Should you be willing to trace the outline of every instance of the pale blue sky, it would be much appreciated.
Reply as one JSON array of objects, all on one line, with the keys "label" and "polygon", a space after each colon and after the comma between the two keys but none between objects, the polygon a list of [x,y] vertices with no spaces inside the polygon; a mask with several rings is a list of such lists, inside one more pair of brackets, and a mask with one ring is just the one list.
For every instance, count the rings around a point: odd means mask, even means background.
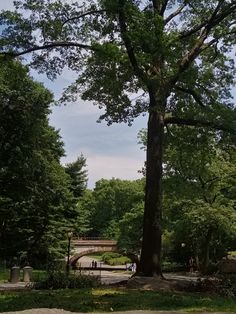
[{"label": "pale blue sky", "polygon": [[[88,187],[93,188],[95,182],[102,178],[110,179],[112,177],[124,179],[136,179],[140,177],[137,171],[142,168],[145,157],[145,153],[141,150],[137,143],[137,134],[140,129],[146,127],[146,117],[137,118],[132,127],[122,124],[114,124],[108,127],[105,122],[101,123],[95,123],[102,111],[90,103],[80,100],[76,103],[70,103],[66,106],[52,107],[52,113],[50,117],[50,123],[58,129],[60,129],[60,133],[65,144],[65,148],[67,156],[62,159],[62,163],[74,161],[78,155],[83,154],[87,160],[87,167],[89,175]],[[36,71],[32,71],[32,76],[37,80],[44,83],[45,87],[49,88],[54,94],[56,98],[59,97],[65,87],[72,81],[73,73],[65,71],[63,75],[59,77],[56,81],[49,81],[44,75],[38,75]],[[13,0],[0,0],[0,10],[13,8]]]}]

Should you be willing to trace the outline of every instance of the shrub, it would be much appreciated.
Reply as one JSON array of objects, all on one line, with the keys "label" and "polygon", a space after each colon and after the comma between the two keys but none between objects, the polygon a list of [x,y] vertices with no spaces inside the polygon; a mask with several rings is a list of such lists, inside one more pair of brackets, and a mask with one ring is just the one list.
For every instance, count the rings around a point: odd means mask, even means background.
[{"label": "shrub", "polygon": [[219,277],[215,277],[203,279],[199,279],[193,288],[192,291],[199,292],[208,292],[217,294],[222,296],[231,297],[233,298],[236,297],[236,278],[235,276],[231,276],[227,277],[225,276],[221,276]]},{"label": "shrub", "polygon": [[102,256],[102,258],[101,256],[103,262],[107,264],[109,264],[109,260],[120,257],[121,255],[119,253],[109,252],[105,252]]},{"label": "shrub", "polygon": [[96,287],[100,284],[100,280],[98,277],[86,275],[79,275],[75,274],[73,275],[69,275],[69,276],[63,272],[59,271],[54,271],[56,272],[50,272],[47,277],[46,279],[36,283],[35,284],[34,288],[37,289],[52,289],[54,290],[59,289],[63,289],[67,288],[71,289],[86,288]]},{"label": "shrub", "polygon": [[116,265],[124,265],[131,262],[131,261],[128,257],[124,256],[120,255],[122,254],[111,252],[107,252],[102,255],[102,261],[109,265],[115,266]]},{"label": "shrub", "polygon": [[184,265],[183,265],[180,263],[165,261],[162,264],[162,271],[165,272],[177,272],[181,271],[186,270]]},{"label": "shrub", "polygon": [[132,261],[127,257],[123,256],[119,256],[121,257],[115,258],[108,260],[108,264],[113,266],[120,265],[124,265],[129,263]]}]

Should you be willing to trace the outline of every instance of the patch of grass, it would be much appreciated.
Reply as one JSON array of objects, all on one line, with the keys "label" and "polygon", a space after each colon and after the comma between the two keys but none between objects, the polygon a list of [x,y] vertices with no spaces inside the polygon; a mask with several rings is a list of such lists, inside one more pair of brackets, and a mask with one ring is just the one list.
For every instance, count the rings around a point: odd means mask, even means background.
[{"label": "patch of grass", "polygon": [[4,282],[8,281],[10,274],[9,276],[10,272],[9,269],[4,268],[0,268],[0,282]]},{"label": "patch of grass", "polygon": [[33,269],[32,277],[32,281],[37,282],[41,281],[46,280],[46,279],[48,275],[47,276],[47,271],[43,270],[35,270]]},{"label": "patch of grass", "polygon": [[[45,279],[46,279],[47,275],[46,271],[42,270],[34,270],[33,268],[33,281],[41,281]],[[0,268],[0,283],[7,282],[10,278],[10,269],[6,269]],[[23,277],[23,271],[21,268],[20,274],[20,278],[22,281]]]},{"label": "patch of grass", "polygon": [[236,312],[236,300],[233,299],[193,294],[167,293],[161,292],[125,289],[117,289],[97,288],[95,289],[86,289],[70,290],[66,289],[57,291],[48,291],[12,292],[7,292],[0,294],[0,312],[9,311],[15,311],[33,308],[59,308],[70,311],[87,312],[91,311],[96,312],[110,311],[111,307],[114,311],[133,310],[164,310],[195,311],[227,311]]}]

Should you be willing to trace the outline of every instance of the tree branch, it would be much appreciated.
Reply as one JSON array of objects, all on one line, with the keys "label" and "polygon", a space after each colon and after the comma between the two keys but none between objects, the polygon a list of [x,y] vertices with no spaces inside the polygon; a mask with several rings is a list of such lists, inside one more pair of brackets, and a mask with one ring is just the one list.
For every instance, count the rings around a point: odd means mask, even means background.
[{"label": "tree branch", "polygon": [[181,87],[181,86],[176,85],[175,88],[178,90],[188,94],[192,96],[197,103],[202,107],[205,108],[205,106],[201,100],[200,96],[193,90]]},{"label": "tree branch", "polygon": [[16,52],[12,51],[8,52],[1,52],[0,55],[8,56],[13,57],[17,57],[26,54],[36,51],[50,49],[52,49],[60,47],[76,47],[87,50],[96,51],[97,49],[91,46],[77,43],[75,42],[52,42],[54,43],[50,43],[40,46],[35,46],[33,47],[20,52]]},{"label": "tree branch", "polygon": [[165,25],[170,22],[173,18],[180,14],[186,6],[187,5],[186,0],[178,9],[167,17],[164,22]]},{"label": "tree branch", "polygon": [[84,17],[89,15],[98,14],[106,12],[106,10],[91,10],[93,11],[89,11],[84,13],[77,16],[76,16],[69,18],[62,23],[62,27],[67,23],[73,21]]},{"label": "tree branch", "polygon": [[168,2],[170,1],[168,0],[163,0],[163,3],[160,11],[160,15],[163,16],[166,10]]},{"label": "tree branch", "polygon": [[164,121],[165,125],[172,124],[174,124],[182,126],[189,126],[204,127],[208,127],[217,130],[225,131],[231,133],[236,134],[236,130],[233,128],[228,127],[222,124],[218,124],[214,122],[210,121],[206,121],[188,118],[170,117],[168,117],[164,119]]},{"label": "tree branch", "polygon": [[221,8],[224,3],[224,0],[220,0],[217,5],[214,11],[208,20],[204,21],[198,25],[186,32],[183,32],[179,37],[179,39],[183,39],[192,35],[196,33],[205,26],[207,27],[207,25],[211,25],[211,28],[215,26],[215,22],[216,24],[218,23],[227,16],[235,10],[235,7],[236,1],[233,1],[227,8],[217,15],[217,14]]},{"label": "tree branch", "polygon": [[131,41],[128,35],[128,31],[127,31],[125,14],[124,9],[124,4],[125,4],[124,0],[119,0],[119,11],[118,13],[120,30],[123,41],[126,48],[129,59],[135,73],[138,77],[142,79],[142,81],[146,82],[147,80],[147,78],[145,74],[141,68],[139,66],[136,57],[134,53],[134,49],[133,49]]},{"label": "tree branch", "polygon": [[[202,47],[211,30],[233,12],[235,11],[236,7],[236,5],[229,6],[223,11],[219,14],[217,14],[221,6],[222,6],[223,0],[220,0],[216,8],[209,19],[205,24],[205,26],[201,31],[199,36],[195,44],[190,51],[183,56],[182,60],[179,61],[179,67],[176,73],[169,81],[169,86],[172,87],[175,85],[179,78],[179,77],[189,66],[202,51]],[[233,2],[236,3],[236,1]]]}]

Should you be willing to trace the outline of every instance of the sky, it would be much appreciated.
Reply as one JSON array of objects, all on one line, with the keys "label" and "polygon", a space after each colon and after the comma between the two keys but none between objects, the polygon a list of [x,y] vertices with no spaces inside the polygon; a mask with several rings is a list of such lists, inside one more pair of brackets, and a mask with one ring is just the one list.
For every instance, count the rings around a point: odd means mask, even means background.
[{"label": "sky", "polygon": [[[74,161],[82,153],[86,159],[87,163],[88,177],[88,188],[93,188],[96,181],[102,178],[110,179],[115,178],[126,179],[131,180],[140,178],[142,176],[137,172],[142,168],[145,158],[145,154],[137,143],[137,137],[138,131],[146,126],[146,117],[141,117],[136,119],[131,127],[123,123],[107,126],[105,122],[99,123],[96,122],[102,112],[95,106],[91,103],[80,100],[75,103],[70,103],[65,106],[57,106],[52,107],[52,113],[50,116],[50,124],[60,130],[60,134],[65,145],[66,156],[60,161],[64,164]],[[64,88],[70,84],[73,80],[74,73],[66,71],[55,81],[50,81],[43,75],[39,75],[35,70],[30,73],[37,81],[43,82],[45,87],[49,88],[54,94],[56,99],[60,96]],[[4,9],[13,9],[13,0],[0,0],[0,10]]]}]

